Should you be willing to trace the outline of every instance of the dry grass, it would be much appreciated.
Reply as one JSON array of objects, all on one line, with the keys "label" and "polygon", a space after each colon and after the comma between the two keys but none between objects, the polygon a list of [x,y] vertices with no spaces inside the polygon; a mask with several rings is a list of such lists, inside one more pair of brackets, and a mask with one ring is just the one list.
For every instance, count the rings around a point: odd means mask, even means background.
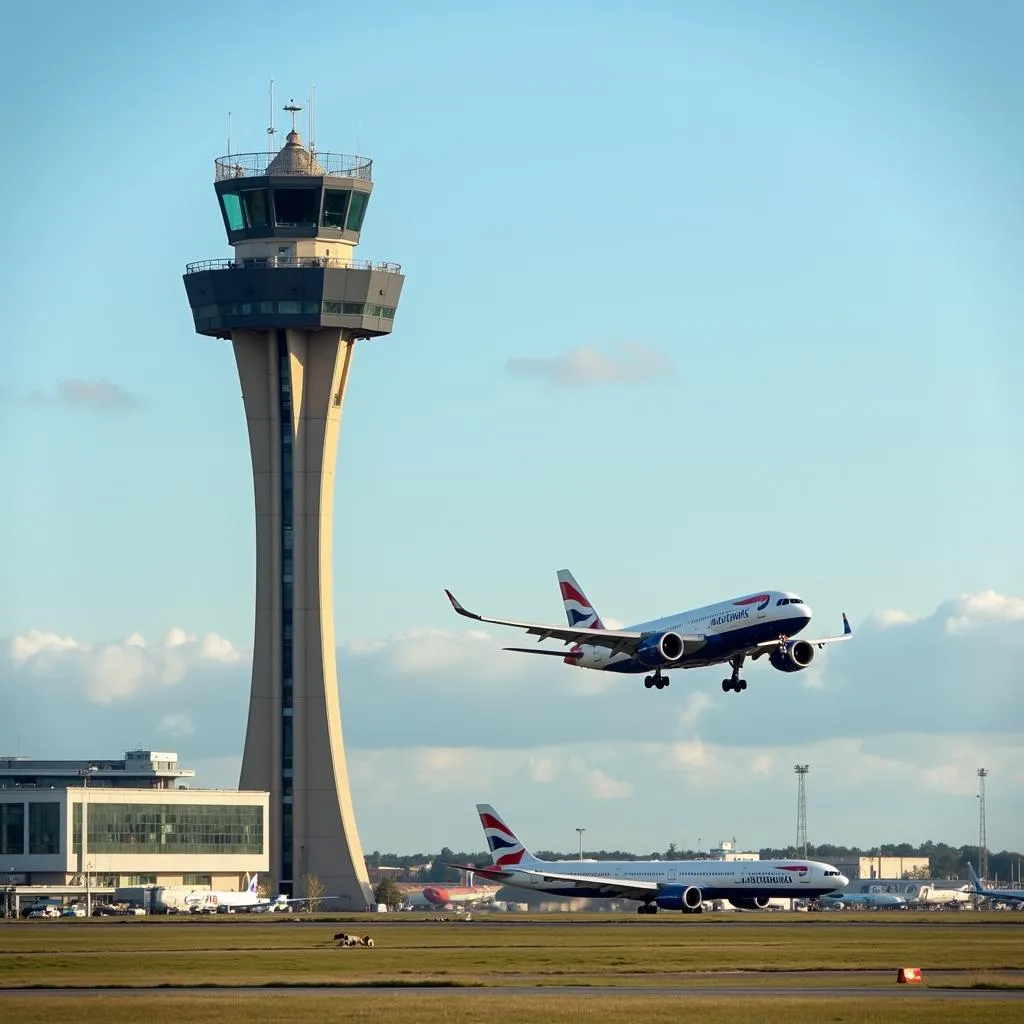
[{"label": "dry grass", "polygon": [[78,996],[0,997],[0,1018],[24,1024],[135,1024],[142,1019],[150,1024],[250,1024],[254,1020],[324,1024],[342,1019],[348,1024],[383,1024],[400,1018],[404,1024],[481,1024],[512,1015],[526,1016],[531,1022],[621,1024],[625,1020],[642,1020],[651,1024],[676,1024],[690,1015],[704,1024],[775,1024],[938,1024],[968,1020],[975,1024],[1005,1024],[1024,1020],[1024,1001],[960,1001],[914,997],[886,999],[791,999],[666,996],[607,997],[567,996],[527,996],[511,1007],[505,997],[469,995],[346,994],[310,995],[232,995],[211,992],[210,996]]},{"label": "dry grass", "polygon": [[866,925],[849,922],[763,919],[720,926],[710,920],[668,918],[650,922],[590,923],[560,920],[548,923],[434,923],[362,918],[356,930],[373,934],[376,948],[338,949],[332,940],[337,923],[307,924],[284,920],[242,918],[220,922],[158,920],[21,922],[0,927],[0,987],[65,986],[320,983],[433,980],[472,984],[680,984],[705,971],[893,970],[906,963],[926,970],[987,971],[1024,968],[1024,926],[975,919],[972,924],[896,920]]}]

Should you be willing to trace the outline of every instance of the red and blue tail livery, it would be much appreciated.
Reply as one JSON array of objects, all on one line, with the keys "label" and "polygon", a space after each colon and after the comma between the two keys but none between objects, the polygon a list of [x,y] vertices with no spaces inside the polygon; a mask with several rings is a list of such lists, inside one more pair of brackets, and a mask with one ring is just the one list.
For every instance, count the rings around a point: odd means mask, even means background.
[{"label": "red and blue tail livery", "polygon": [[802,672],[825,645],[850,639],[852,630],[844,612],[842,634],[808,639],[799,636],[811,622],[812,612],[802,598],[791,592],[764,590],[619,629],[607,629],[571,572],[565,568],[556,573],[568,626],[559,626],[486,617],[466,610],[449,591],[445,592],[456,613],[477,621],[518,628],[542,641],[561,641],[564,649],[509,647],[505,651],[554,656],[575,667],[628,674],[645,673],[645,687],[661,689],[669,685],[667,670],[697,668],[720,664],[730,665],[731,675],[722,681],[723,692],[746,690],[747,682],[739,676],[745,662],[767,656],[770,666],[783,673]]}]

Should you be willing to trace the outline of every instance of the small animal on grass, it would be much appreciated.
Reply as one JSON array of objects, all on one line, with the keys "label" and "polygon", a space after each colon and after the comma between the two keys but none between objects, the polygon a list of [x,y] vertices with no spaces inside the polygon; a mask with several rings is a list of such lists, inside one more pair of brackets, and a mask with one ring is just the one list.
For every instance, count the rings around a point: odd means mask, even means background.
[{"label": "small animal on grass", "polygon": [[334,934],[334,940],[338,942],[340,947],[363,946],[371,948],[374,946],[374,940],[369,936],[360,936],[342,932]]}]

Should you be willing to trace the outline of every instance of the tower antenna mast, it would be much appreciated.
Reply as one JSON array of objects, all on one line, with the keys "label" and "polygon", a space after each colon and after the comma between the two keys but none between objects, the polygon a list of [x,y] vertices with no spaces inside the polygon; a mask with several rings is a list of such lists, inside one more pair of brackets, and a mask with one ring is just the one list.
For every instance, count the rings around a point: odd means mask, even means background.
[{"label": "tower antenna mast", "polygon": [[268,142],[268,153],[273,153],[275,146],[274,136],[276,132],[274,124],[274,79],[271,77],[269,89],[270,121],[269,127],[267,128]]}]

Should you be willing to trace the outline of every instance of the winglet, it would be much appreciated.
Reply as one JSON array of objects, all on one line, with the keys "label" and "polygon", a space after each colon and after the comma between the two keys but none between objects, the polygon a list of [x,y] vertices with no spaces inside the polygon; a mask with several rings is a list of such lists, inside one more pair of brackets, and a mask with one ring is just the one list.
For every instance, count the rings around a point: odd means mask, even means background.
[{"label": "winglet", "polygon": [[451,591],[446,588],[444,592],[449,600],[455,612],[463,616],[478,619],[481,618],[464,608],[451,592]]},{"label": "winglet", "polygon": [[844,635],[849,635],[853,632],[846,614],[845,612],[842,613],[843,625],[844,629],[843,630]]}]

